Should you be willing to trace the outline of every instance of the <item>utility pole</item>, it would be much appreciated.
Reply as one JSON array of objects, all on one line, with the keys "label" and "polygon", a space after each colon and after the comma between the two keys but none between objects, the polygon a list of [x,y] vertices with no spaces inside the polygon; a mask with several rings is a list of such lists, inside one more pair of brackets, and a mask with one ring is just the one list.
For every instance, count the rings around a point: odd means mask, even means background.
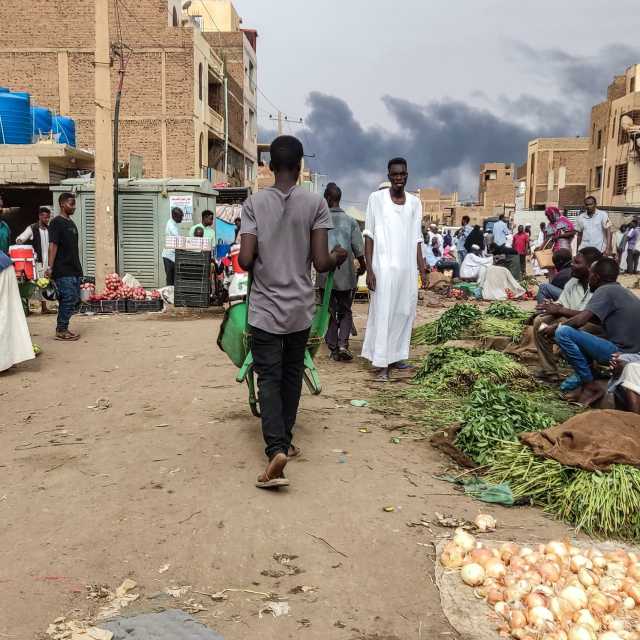
[{"label": "utility pole", "polygon": [[283,116],[282,112],[278,111],[278,134],[279,136],[283,135]]},{"label": "utility pole", "polygon": [[112,132],[110,55],[109,18],[109,0],[95,0],[95,61],[94,65],[95,81],[95,238],[96,264],[96,286],[102,289],[107,274],[116,270],[115,256],[116,242],[114,231],[114,206],[113,139]]}]

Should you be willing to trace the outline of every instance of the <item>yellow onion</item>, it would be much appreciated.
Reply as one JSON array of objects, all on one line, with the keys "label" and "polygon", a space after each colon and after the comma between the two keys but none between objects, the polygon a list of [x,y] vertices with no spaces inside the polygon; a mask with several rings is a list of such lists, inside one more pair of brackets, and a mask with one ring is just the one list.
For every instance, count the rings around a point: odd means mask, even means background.
[{"label": "yellow onion", "polygon": [[524,613],[520,610],[513,610],[510,615],[509,620],[510,626],[512,630],[515,629],[524,628],[527,623],[527,619]]},{"label": "yellow onion", "polygon": [[494,610],[496,614],[505,619],[507,619],[510,617],[511,609],[504,601],[499,601],[494,606]]},{"label": "yellow onion", "polygon": [[528,610],[527,616],[529,623],[538,629],[548,626],[554,622],[554,615],[549,609],[543,606],[537,606]]},{"label": "yellow onion", "polygon": [[461,577],[464,583],[470,586],[479,586],[484,582],[485,574],[483,567],[476,563],[472,563],[463,566],[461,570]]},{"label": "yellow onion", "polygon": [[466,559],[469,563],[474,562],[483,566],[484,566],[487,561],[493,558],[493,554],[490,550],[486,548],[481,547],[472,550],[468,555]]},{"label": "yellow onion", "polygon": [[557,541],[551,541],[546,545],[546,549],[547,553],[552,553],[556,555],[561,558],[565,558],[569,553],[568,547],[565,543]]},{"label": "yellow onion", "polygon": [[455,530],[454,540],[452,541],[466,553],[471,552],[476,546],[476,541],[474,537],[462,528],[459,528]]},{"label": "yellow onion", "polygon": [[496,526],[496,519],[492,516],[488,514],[480,514],[474,519],[474,523],[479,531],[483,532],[495,530]]},{"label": "yellow onion", "polygon": [[627,573],[628,576],[636,580],[640,580],[640,563],[633,563],[628,566]]},{"label": "yellow onion", "polygon": [[537,573],[541,576],[544,582],[553,583],[557,582],[560,577],[560,567],[556,563],[547,561],[543,561],[536,565],[536,569]]},{"label": "yellow onion", "polygon": [[595,592],[589,597],[588,606],[591,612],[595,615],[599,617],[603,615],[608,611],[609,607],[609,600],[606,595],[600,592]]},{"label": "yellow onion", "polygon": [[577,611],[586,607],[588,602],[586,593],[581,587],[573,586],[567,586],[559,593],[560,597],[566,600],[570,604],[574,611]]},{"label": "yellow onion", "polygon": [[493,588],[488,590],[486,595],[486,599],[489,604],[493,605],[504,600],[504,594],[502,590],[497,588]]},{"label": "yellow onion", "polygon": [[484,566],[485,572],[488,577],[495,578],[499,578],[505,575],[506,571],[506,567],[499,559],[492,558],[486,562]]},{"label": "yellow onion", "polygon": [[585,587],[590,587],[598,583],[599,581],[598,577],[592,572],[590,570],[585,568],[581,568],[578,572],[578,578],[581,584]]},{"label": "yellow onion", "polygon": [[532,590],[532,586],[528,582],[524,580],[519,580],[516,584],[510,586],[505,589],[505,599],[509,602],[514,602],[520,600]]},{"label": "yellow onion", "polygon": [[571,559],[570,565],[572,572],[578,573],[580,569],[585,568],[591,568],[593,565],[589,559],[582,555],[574,555]]},{"label": "yellow onion", "polygon": [[605,571],[606,575],[619,579],[623,579],[626,577],[627,569],[625,564],[621,562],[609,562],[607,566]]},{"label": "yellow onion", "polygon": [[457,568],[463,565],[464,559],[464,553],[457,545],[452,542],[448,542],[445,546],[441,555],[440,560],[442,565],[447,568]]},{"label": "yellow onion", "polygon": [[591,612],[587,609],[581,609],[574,615],[574,620],[577,624],[590,626],[597,632],[600,628],[600,624],[594,617]]},{"label": "yellow onion", "polygon": [[636,605],[636,600],[635,602],[634,598],[628,596],[623,600],[622,605],[625,610],[630,610],[634,609]]},{"label": "yellow onion", "polygon": [[619,591],[621,587],[622,581],[619,579],[608,576],[605,576],[600,580],[599,587],[601,591],[609,593],[615,593]]},{"label": "yellow onion", "polygon": [[624,592],[635,601],[636,605],[640,603],[640,586],[637,582],[632,584],[627,584],[625,589],[623,587]]},{"label": "yellow onion", "polygon": [[514,556],[510,558],[509,567],[515,571],[524,571],[528,568],[529,564],[522,556],[518,555],[514,555]]},{"label": "yellow onion", "polygon": [[530,609],[538,607],[546,607],[547,603],[546,598],[541,594],[534,592],[527,595],[524,599],[524,603],[527,608]]},{"label": "yellow onion", "polygon": [[616,549],[606,553],[605,557],[612,562],[616,563],[620,563],[626,566],[631,562],[629,555],[625,550],[621,549]]},{"label": "yellow onion", "polygon": [[598,640],[622,640],[621,636],[617,633],[613,631],[607,631],[598,635]]},{"label": "yellow onion", "polygon": [[568,640],[597,640],[595,632],[591,627],[584,625],[574,625],[568,632]]},{"label": "yellow onion", "polygon": [[529,547],[522,547],[522,548],[520,551],[520,556],[524,558],[525,557],[535,552]]},{"label": "yellow onion", "polygon": [[523,579],[529,582],[534,586],[540,585],[543,581],[542,577],[537,571],[533,570],[529,570],[522,575]]},{"label": "yellow onion", "polygon": [[502,544],[499,550],[501,559],[506,563],[512,558],[510,557],[517,555],[519,548],[517,544],[510,542]]}]

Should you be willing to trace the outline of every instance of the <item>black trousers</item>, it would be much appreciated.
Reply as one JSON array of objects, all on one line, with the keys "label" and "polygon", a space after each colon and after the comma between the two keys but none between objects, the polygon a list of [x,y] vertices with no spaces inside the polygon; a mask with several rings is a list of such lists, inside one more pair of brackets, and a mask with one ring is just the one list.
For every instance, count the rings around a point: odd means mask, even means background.
[{"label": "black trousers", "polygon": [[166,286],[174,286],[175,282],[175,263],[167,258],[163,258],[164,265],[166,277]]},{"label": "black trousers", "polygon": [[330,314],[330,323],[325,338],[327,345],[332,352],[339,348],[348,349],[353,321],[352,305],[353,301],[353,290],[348,290],[344,291],[332,290],[331,294],[329,310]]},{"label": "black trousers", "polygon": [[310,329],[290,334],[272,334],[252,326],[251,331],[251,346],[255,369],[258,379],[258,387],[263,436],[266,444],[265,453],[269,459],[279,452],[287,454],[292,441],[292,434],[296,419],[302,387],[304,368],[304,357]]}]

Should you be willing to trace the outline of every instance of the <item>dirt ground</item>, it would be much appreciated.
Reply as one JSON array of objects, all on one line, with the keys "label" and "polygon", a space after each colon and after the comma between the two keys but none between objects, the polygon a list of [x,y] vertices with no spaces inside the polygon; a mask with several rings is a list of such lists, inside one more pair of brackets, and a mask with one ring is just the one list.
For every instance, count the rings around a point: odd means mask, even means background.
[{"label": "dirt ground", "polygon": [[[71,327],[83,333],[80,342],[66,344],[52,340],[55,318],[35,315],[28,319],[34,339],[43,349],[43,355],[0,376],[0,638],[39,638],[55,618],[83,619],[97,606],[85,596],[87,584],[105,584],[114,590],[127,576],[136,581],[141,598],[128,609],[150,611],[182,604],[161,592],[167,587],[192,586],[187,596],[206,609],[195,616],[229,640],[285,638],[372,640],[456,638],[444,617],[435,585],[432,542],[451,530],[406,526],[437,511],[469,519],[482,510],[498,517],[500,538],[533,541],[567,534],[568,530],[533,509],[490,507],[473,501],[432,477],[452,465],[423,439],[402,438],[397,445],[390,439],[402,424],[350,404],[351,399],[366,399],[376,392],[361,360],[349,365],[333,363],[324,354],[317,359],[324,388],[322,396],[303,395],[296,439],[304,455],[287,467],[292,487],[276,494],[258,491],[253,483],[264,462],[259,422],[249,414],[246,388],[234,382],[235,369],[215,344],[221,315],[180,318],[157,316],[75,317]],[[289,602],[290,612],[285,616],[257,615],[265,600],[258,594],[230,591],[226,600],[217,603],[205,594],[229,588],[277,594]],[[298,556],[286,566],[274,560],[274,553]],[[357,305],[357,326],[364,326],[366,306]],[[421,317],[439,310],[420,308]]]}]

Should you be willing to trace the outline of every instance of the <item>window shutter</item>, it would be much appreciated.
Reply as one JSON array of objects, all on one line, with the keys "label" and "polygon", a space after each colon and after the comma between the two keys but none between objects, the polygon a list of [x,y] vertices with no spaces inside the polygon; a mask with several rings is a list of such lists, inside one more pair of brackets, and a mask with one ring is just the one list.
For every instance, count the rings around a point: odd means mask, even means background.
[{"label": "window shutter", "polygon": [[121,274],[130,273],[146,288],[152,288],[158,285],[158,268],[159,258],[158,235],[156,215],[156,196],[151,194],[135,193],[125,193],[121,195],[119,209],[119,261]]}]

